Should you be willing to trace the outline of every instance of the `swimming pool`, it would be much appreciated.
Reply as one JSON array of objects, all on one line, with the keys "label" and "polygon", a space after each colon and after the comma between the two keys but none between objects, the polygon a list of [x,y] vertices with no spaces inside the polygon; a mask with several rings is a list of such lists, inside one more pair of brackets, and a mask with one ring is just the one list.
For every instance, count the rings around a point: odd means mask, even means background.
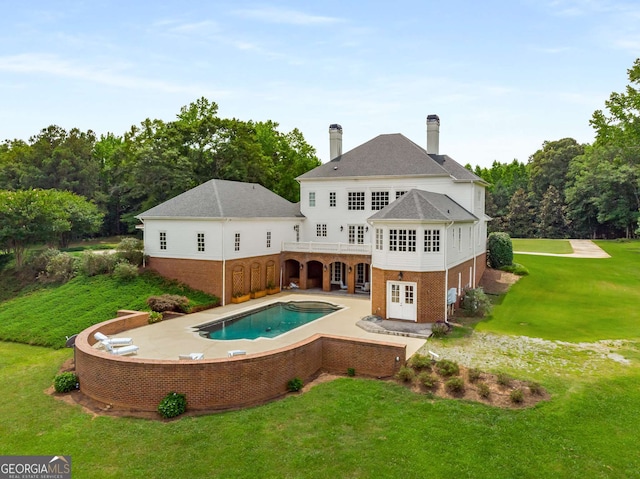
[{"label": "swimming pool", "polygon": [[249,339],[256,339],[260,337],[273,338],[308,323],[341,309],[341,307],[333,304],[319,301],[292,301],[274,303],[242,313],[224,318],[211,323],[198,326],[198,331],[200,335],[209,339],[224,340]]}]

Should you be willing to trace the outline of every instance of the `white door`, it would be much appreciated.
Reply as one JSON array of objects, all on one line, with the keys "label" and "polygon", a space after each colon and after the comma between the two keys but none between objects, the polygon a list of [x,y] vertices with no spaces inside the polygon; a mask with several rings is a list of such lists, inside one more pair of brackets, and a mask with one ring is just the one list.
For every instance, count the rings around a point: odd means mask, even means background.
[{"label": "white door", "polygon": [[389,281],[387,284],[387,315],[388,319],[397,319],[417,321],[417,310],[415,297],[416,289],[416,283],[408,282],[403,282]]}]

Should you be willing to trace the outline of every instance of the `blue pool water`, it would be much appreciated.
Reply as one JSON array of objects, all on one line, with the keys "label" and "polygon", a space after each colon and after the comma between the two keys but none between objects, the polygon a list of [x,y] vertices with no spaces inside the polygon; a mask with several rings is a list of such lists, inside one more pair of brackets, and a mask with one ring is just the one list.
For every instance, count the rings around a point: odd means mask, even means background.
[{"label": "blue pool water", "polygon": [[201,336],[218,340],[255,339],[261,337],[272,338],[278,336],[333,312],[341,308],[332,304],[316,301],[296,301],[284,303],[276,303],[237,315],[200,326],[199,331]]}]

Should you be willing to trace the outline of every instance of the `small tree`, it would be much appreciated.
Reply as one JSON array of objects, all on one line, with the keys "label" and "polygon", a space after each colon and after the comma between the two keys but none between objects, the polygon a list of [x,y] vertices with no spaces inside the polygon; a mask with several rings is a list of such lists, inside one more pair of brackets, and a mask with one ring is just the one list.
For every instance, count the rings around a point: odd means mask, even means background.
[{"label": "small tree", "polygon": [[507,233],[501,232],[494,232],[489,235],[487,241],[487,258],[490,267],[497,269],[513,264],[513,248],[511,238]]},{"label": "small tree", "polygon": [[461,308],[470,316],[483,317],[491,312],[492,306],[491,302],[481,287],[473,289],[469,288],[465,289],[465,292],[461,302]]}]

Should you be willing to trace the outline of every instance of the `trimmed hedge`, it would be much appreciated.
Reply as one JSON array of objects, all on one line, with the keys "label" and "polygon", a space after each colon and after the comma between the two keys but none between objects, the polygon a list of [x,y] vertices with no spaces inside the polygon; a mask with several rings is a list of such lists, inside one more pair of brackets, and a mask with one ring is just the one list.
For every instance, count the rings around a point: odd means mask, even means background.
[{"label": "trimmed hedge", "polygon": [[507,233],[501,232],[493,232],[488,236],[487,243],[487,260],[490,267],[496,269],[513,264],[513,247],[511,239]]}]

